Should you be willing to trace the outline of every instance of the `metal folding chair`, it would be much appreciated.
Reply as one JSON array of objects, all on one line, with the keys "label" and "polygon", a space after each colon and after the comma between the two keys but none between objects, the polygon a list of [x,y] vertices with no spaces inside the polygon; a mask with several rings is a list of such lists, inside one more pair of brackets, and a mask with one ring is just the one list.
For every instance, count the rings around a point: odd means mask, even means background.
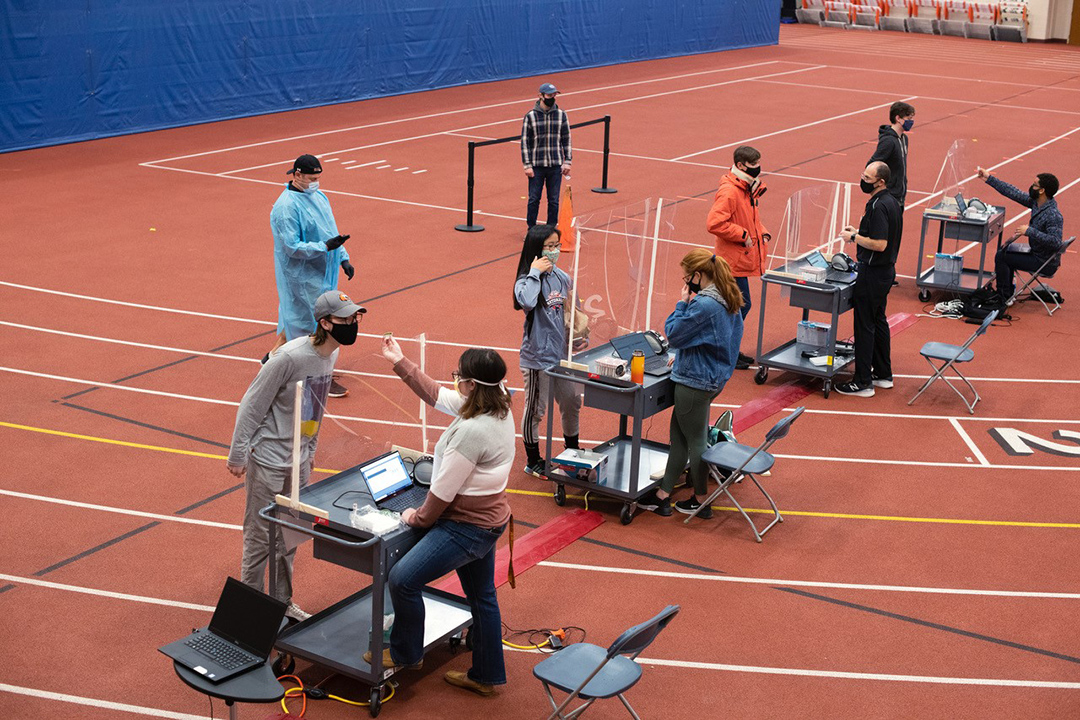
[{"label": "metal folding chair", "polygon": [[[774,463],[774,457],[767,452],[776,441],[786,436],[792,423],[804,412],[805,407],[800,407],[778,422],[767,432],[763,443],[756,448],[733,442],[718,443],[707,449],[701,458],[707,463],[710,473],[718,483],[717,489],[713,491],[697,510],[686,518],[683,524],[688,524],[704,507],[708,507],[723,493],[727,496],[750,525],[757,541],[761,542],[765,533],[783,519],[774,501],[760,483],[756,476],[769,472]],[[730,492],[729,487],[745,477],[750,479],[767,499],[774,514],[772,521],[759,531],[757,526]]]},{"label": "metal folding chair", "polygon": [[[941,379],[961,397],[971,414],[974,414],[974,407],[981,398],[976,390],[963,374],[956,368],[957,364],[968,362],[974,358],[974,351],[970,349],[975,340],[984,333],[1000,313],[996,309],[987,315],[978,328],[961,346],[938,342],[927,342],[919,352],[935,371],[909,402],[909,407],[936,379]],[[950,368],[967,386],[973,394],[974,398],[970,404],[964,394],[943,374]],[[940,366],[934,364],[935,360],[942,362]]]},{"label": "metal folding chair", "polygon": [[1075,235],[1064,242],[1058,252],[1046,260],[1038,269],[1031,273],[1021,270],[1017,270],[1013,272],[1029,275],[1027,281],[1006,301],[1006,306],[1012,306],[1022,294],[1035,282],[1049,296],[1054,304],[1054,308],[1052,309],[1039,293],[1032,292],[1032,296],[1039,300],[1050,316],[1061,307],[1061,303],[1055,297],[1052,290],[1042,282],[1042,277],[1051,278],[1056,272],[1044,276],[1043,272],[1047,265],[1055,259],[1062,259],[1064,254],[1075,239]]},{"label": "metal folding chair", "polygon": [[[598,699],[617,697],[635,720],[641,720],[623,694],[641,678],[642,668],[634,659],[648,646],[680,610],[679,605],[669,605],[655,617],[624,632],[606,649],[589,643],[574,643],[551,655],[534,667],[533,673],[542,683],[554,710],[547,720],[567,720],[578,717]],[[551,691],[551,686],[569,694],[562,703],[557,703]],[[562,712],[578,697],[586,701],[566,714]]]}]

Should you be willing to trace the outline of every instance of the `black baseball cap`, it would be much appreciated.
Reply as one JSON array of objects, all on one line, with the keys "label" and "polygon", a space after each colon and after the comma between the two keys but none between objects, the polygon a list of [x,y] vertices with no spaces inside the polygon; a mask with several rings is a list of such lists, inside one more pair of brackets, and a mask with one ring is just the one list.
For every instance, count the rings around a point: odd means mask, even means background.
[{"label": "black baseball cap", "polygon": [[294,162],[292,167],[286,174],[292,174],[298,170],[302,173],[307,174],[314,174],[323,172],[319,159],[314,156],[309,154],[305,154],[298,157]]}]

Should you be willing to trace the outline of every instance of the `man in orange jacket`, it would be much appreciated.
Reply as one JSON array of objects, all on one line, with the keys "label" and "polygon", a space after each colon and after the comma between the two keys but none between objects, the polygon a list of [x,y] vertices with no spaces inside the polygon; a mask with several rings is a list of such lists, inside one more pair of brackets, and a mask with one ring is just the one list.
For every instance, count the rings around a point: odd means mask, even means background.
[{"label": "man in orange jacket", "polygon": [[[707,219],[707,229],[715,238],[715,254],[728,262],[745,302],[740,312],[745,320],[751,306],[749,278],[761,276],[766,269],[767,244],[771,237],[762,223],[759,214],[759,199],[767,189],[759,178],[761,153],[751,146],[740,146],[734,151],[732,171],[722,177]],[[755,359],[740,352],[735,369],[748,369]]]}]

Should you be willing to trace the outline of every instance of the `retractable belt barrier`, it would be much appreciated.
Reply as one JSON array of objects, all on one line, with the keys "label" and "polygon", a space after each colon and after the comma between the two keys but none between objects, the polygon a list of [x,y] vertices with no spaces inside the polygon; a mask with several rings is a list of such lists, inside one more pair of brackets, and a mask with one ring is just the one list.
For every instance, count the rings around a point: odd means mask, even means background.
[{"label": "retractable belt barrier", "polygon": [[[468,146],[467,208],[466,224],[455,225],[455,230],[463,232],[479,232],[485,230],[484,226],[474,223],[475,152],[477,148],[487,146],[510,142],[521,141],[521,135],[482,141],[469,141]],[[602,176],[601,186],[591,189],[597,193],[616,193],[616,189],[608,187],[608,174],[610,147],[610,134],[611,116],[604,117],[569,125],[573,129],[603,123],[604,130]]]}]

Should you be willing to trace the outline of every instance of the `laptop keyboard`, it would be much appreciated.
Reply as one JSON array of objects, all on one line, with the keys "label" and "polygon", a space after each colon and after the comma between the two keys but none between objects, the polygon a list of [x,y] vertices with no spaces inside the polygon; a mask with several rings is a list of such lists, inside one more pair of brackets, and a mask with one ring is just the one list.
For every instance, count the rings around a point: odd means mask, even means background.
[{"label": "laptop keyboard", "polygon": [[201,633],[187,641],[188,646],[214,659],[226,670],[231,670],[258,659],[254,656],[215,636],[207,633]]},{"label": "laptop keyboard", "polygon": [[423,502],[426,497],[427,489],[422,487],[414,486],[407,491],[394,497],[383,500],[378,503],[379,509],[387,509],[400,513],[409,508],[419,507]]}]

